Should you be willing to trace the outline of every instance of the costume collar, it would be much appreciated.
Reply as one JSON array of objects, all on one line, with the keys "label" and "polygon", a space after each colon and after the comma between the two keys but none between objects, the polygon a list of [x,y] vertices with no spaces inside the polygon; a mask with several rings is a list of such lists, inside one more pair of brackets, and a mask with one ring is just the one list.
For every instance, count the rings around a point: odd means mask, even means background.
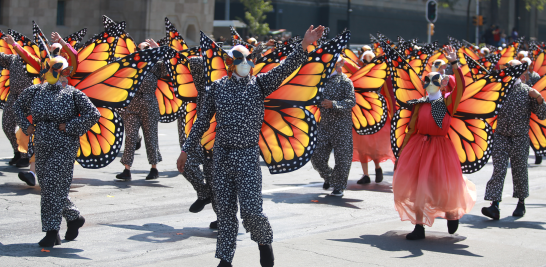
[{"label": "costume collar", "polygon": [[442,96],[441,91],[438,91],[439,95],[440,94],[438,98],[434,100],[430,99],[428,95],[422,98],[408,101],[407,103],[411,105],[414,105],[422,103],[431,103],[431,114],[435,122],[439,128],[442,128],[443,120],[445,116],[447,113],[447,108],[445,104],[444,99]]}]

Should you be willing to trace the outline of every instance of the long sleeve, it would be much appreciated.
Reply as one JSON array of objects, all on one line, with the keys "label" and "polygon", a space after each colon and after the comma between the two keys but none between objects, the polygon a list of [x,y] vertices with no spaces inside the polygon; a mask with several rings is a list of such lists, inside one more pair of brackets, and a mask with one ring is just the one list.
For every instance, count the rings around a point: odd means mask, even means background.
[{"label": "long sleeve", "polygon": [[544,102],[542,104],[538,104],[537,100],[530,97],[530,104],[531,112],[535,114],[541,120],[545,120],[546,118],[546,101],[542,101]]},{"label": "long sleeve", "polygon": [[460,68],[456,68],[458,69],[453,70],[456,83],[456,85],[451,93],[445,100],[445,104],[448,111],[451,116],[455,114],[462,97],[464,90],[465,87],[464,78]]},{"label": "long sleeve", "polygon": [[19,96],[13,107],[14,112],[17,123],[22,130],[27,136],[28,134],[26,131],[31,124],[26,117],[30,114],[31,104],[33,103],[33,99],[36,92],[40,87],[42,85],[36,85],[28,88],[23,91]]},{"label": "long sleeve", "polygon": [[82,92],[74,88],[73,93],[74,104],[79,115],[74,118],[68,122],[66,122],[66,133],[73,135],[81,136],[87,132],[94,124],[98,122],[101,115],[98,109],[92,103],[88,97]]},{"label": "long sleeve", "polygon": [[78,67],[79,62],[78,57],[78,53],[70,44],[66,43],[63,46],[63,50],[67,53],[69,66],[73,67],[72,71],[70,75],[71,76],[75,74]]},{"label": "long sleeve", "polygon": [[343,90],[343,91],[346,97],[343,100],[333,101],[333,108],[343,110],[349,110],[353,108],[355,106],[356,102],[355,96],[354,87],[353,83],[348,80],[342,82],[339,84],[343,87],[338,89]]},{"label": "long sleeve", "polygon": [[199,153],[197,150],[200,146],[199,144],[202,137],[205,132],[209,129],[210,125],[210,121],[216,112],[216,107],[214,101],[214,85],[213,85],[210,92],[206,94],[206,98],[202,108],[199,114],[183,147],[182,150],[190,154]]},{"label": "long sleeve", "polygon": [[294,51],[288,56],[284,62],[279,65],[268,72],[257,76],[257,83],[260,87],[264,95],[264,98],[268,96],[272,93],[279,88],[283,81],[288,77],[304,63],[307,59],[307,52],[304,51],[302,45],[298,44]]},{"label": "long sleeve", "polygon": [[189,59],[189,61],[191,74],[196,88],[199,94],[200,94],[205,91],[205,84],[204,65],[203,58],[201,57],[193,57]]},{"label": "long sleeve", "polygon": [[20,46],[19,44],[15,43],[13,46],[14,49],[17,53],[26,63],[31,65],[33,68],[39,72],[41,69],[40,63],[40,59],[34,56],[33,56]]},{"label": "long sleeve", "polygon": [[17,55],[10,54],[0,53],[0,66],[7,69],[8,68],[9,68],[13,60],[13,56],[14,57]]}]

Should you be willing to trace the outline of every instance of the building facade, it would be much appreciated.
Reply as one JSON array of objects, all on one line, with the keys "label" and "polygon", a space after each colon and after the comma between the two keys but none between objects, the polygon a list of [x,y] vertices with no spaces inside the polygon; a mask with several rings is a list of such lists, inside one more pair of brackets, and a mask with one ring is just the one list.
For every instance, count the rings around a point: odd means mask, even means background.
[{"label": "building facade", "polygon": [[158,40],[165,36],[164,18],[168,17],[173,24],[187,41],[189,45],[197,45],[199,41],[199,32],[202,31],[208,34],[212,34],[215,0],[210,0],[0,0],[0,27],[5,33],[9,27],[28,36],[32,36],[32,19],[36,22],[46,34],[56,31],[65,36],[83,28],[87,28],[87,35],[83,40],[88,40],[93,34],[103,32],[102,15],[106,15],[117,22],[126,21],[127,25],[126,31],[138,42],[151,38]]},{"label": "building facade", "polygon": [[[379,31],[394,40],[399,35],[407,39],[418,38],[422,41],[426,41],[428,28],[425,8],[427,0],[282,0],[271,0],[274,10],[266,15],[271,29],[286,29],[296,35],[302,35],[309,25],[324,25],[331,28],[330,38],[347,27],[352,31],[351,43],[369,43],[369,33],[374,34]],[[485,17],[486,25],[480,27],[480,34],[491,24],[497,25],[509,36],[514,27],[520,32],[520,36],[534,37],[540,40],[546,40],[546,14],[535,9],[526,10],[524,0],[480,0],[480,14]],[[447,42],[447,35],[474,42],[475,38],[476,27],[472,24],[472,18],[476,13],[476,0],[454,0],[451,8],[438,7],[438,18],[434,29],[435,33],[431,40],[437,40],[441,43]],[[230,19],[244,18],[244,8],[238,0],[230,0]],[[215,20],[225,20],[225,12],[226,0],[216,0]],[[352,12],[348,13],[348,2],[350,2]]]}]

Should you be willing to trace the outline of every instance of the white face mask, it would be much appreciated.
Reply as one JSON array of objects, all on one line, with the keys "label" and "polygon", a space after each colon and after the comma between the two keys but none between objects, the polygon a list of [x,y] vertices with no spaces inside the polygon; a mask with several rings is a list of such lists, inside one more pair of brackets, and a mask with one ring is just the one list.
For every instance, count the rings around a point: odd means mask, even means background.
[{"label": "white face mask", "polygon": [[431,72],[425,79],[425,89],[429,94],[430,95],[437,93],[440,89],[441,88],[442,76],[440,73],[436,72]]},{"label": "white face mask", "polygon": [[251,66],[246,61],[238,65],[236,65],[236,71],[238,76],[244,77],[248,76],[251,70]]}]

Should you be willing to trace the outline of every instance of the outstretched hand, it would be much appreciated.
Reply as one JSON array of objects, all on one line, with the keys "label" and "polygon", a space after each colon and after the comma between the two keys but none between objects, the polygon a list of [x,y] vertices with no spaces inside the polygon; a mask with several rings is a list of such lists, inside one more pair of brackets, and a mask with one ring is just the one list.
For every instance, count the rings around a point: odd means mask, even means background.
[{"label": "outstretched hand", "polygon": [[155,48],[159,47],[158,43],[153,39],[149,38],[151,39],[146,39],[146,43],[147,41],[150,45],[150,48]]},{"label": "outstretched hand", "polygon": [[453,62],[457,60],[457,55],[455,49],[451,46],[446,46],[445,50],[444,51],[446,52],[445,55],[449,62],[449,63]]},{"label": "outstretched hand", "polygon": [[14,38],[10,35],[5,35],[3,38],[8,44],[13,46],[15,43],[15,42]]},{"label": "outstretched hand", "polygon": [[304,50],[311,44],[316,41],[322,36],[325,29],[325,27],[321,25],[315,28],[312,24],[306,32],[302,42],[302,47],[303,45]]}]

